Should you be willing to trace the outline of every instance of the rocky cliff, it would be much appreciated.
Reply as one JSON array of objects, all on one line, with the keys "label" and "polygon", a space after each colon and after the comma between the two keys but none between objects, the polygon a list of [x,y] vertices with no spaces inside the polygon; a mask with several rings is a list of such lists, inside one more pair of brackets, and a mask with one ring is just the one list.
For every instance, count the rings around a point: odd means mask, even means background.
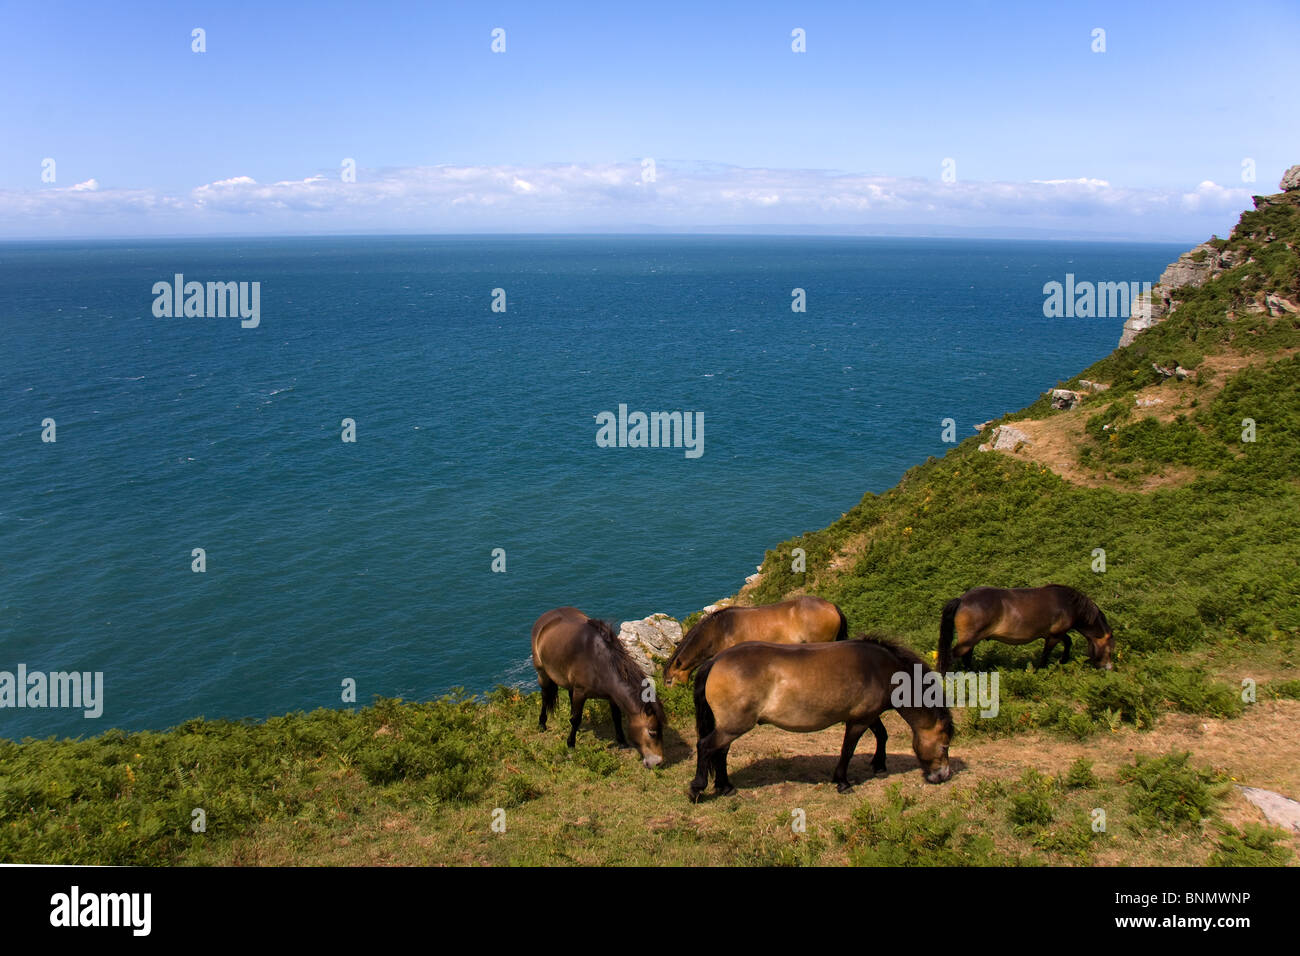
[{"label": "rocky cliff", "polygon": [[[1212,239],[1183,254],[1166,268],[1149,293],[1143,293],[1133,305],[1119,341],[1119,347],[1127,346],[1143,331],[1161,322],[1177,308],[1180,290],[1199,287],[1245,261],[1237,250],[1224,247]],[[1300,164],[1287,169],[1280,183],[1281,194],[1255,197],[1256,208],[1293,200],[1300,196]],[[1285,308],[1286,299],[1277,303],[1261,302],[1262,309]]]}]

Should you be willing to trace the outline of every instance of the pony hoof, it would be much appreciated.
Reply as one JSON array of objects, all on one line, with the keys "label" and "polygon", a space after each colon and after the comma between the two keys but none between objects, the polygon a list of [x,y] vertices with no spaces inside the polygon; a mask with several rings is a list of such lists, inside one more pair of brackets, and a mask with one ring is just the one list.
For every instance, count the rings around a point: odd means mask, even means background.
[{"label": "pony hoof", "polygon": [[724,797],[733,795],[737,793],[736,787],[728,785],[724,788],[715,788],[715,794],[720,797]]},{"label": "pony hoof", "polygon": [[873,775],[878,775],[882,776],[887,775],[887,768],[885,765],[877,766],[872,765],[872,769]]},{"label": "pony hoof", "polygon": [[697,803],[701,801],[702,790],[698,790],[693,787],[688,789],[688,797],[692,803]]},{"label": "pony hoof", "polygon": [[853,785],[848,782],[837,782],[837,791],[840,793],[844,793],[852,791]]}]

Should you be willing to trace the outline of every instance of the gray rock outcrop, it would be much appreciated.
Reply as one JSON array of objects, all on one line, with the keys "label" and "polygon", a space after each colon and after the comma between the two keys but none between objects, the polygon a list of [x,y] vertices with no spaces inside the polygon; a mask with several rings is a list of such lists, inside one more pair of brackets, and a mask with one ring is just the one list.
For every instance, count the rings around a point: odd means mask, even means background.
[{"label": "gray rock outcrop", "polygon": [[1165,317],[1167,301],[1164,297],[1162,289],[1157,284],[1151,291],[1140,293],[1130,310],[1130,314],[1124,325],[1118,347],[1123,347],[1131,343],[1139,333],[1157,324]]},{"label": "gray rock outcrop", "polygon": [[1176,289],[1185,286],[1198,287],[1223,270],[1219,260],[1219,252],[1210,243],[1203,243],[1180,255],[1178,260],[1166,267],[1157,284],[1168,290]]},{"label": "gray rock outcrop", "polygon": [[1019,445],[1031,443],[1029,436],[1024,432],[1008,425],[1003,425],[995,428],[990,435],[990,442],[978,446],[981,451],[993,450],[1014,452]]},{"label": "gray rock outcrop", "polygon": [[1149,292],[1141,293],[1131,307],[1129,316],[1125,323],[1119,344],[1121,348],[1131,343],[1139,333],[1159,323],[1177,308],[1172,296],[1172,291],[1184,287],[1198,287],[1235,265],[1234,254],[1230,252],[1221,253],[1207,241],[1181,255],[1177,260],[1166,267],[1159,280]]},{"label": "gray rock outcrop", "polygon": [[1079,393],[1068,389],[1053,389],[1051,404],[1054,409],[1063,410],[1067,410],[1071,409],[1079,402],[1081,397]]},{"label": "gray rock outcrop", "polygon": [[1280,191],[1285,192],[1293,190],[1300,189],[1300,165],[1293,165],[1284,174],[1280,183]]},{"label": "gray rock outcrop", "polygon": [[1268,293],[1265,298],[1265,306],[1269,314],[1275,316],[1279,316],[1283,314],[1297,314],[1300,310],[1300,305],[1287,299],[1272,293]]},{"label": "gray rock outcrop", "polygon": [[1152,369],[1164,378],[1174,377],[1179,381],[1183,381],[1195,373],[1177,364],[1172,368],[1165,367],[1153,362]]},{"label": "gray rock outcrop", "polygon": [[1300,832],[1300,802],[1268,790],[1238,785],[1238,788],[1247,800],[1261,810],[1268,822],[1276,826],[1295,832]]},{"label": "gray rock outcrop", "polygon": [[623,622],[620,626],[619,639],[626,647],[632,657],[645,673],[650,674],[655,670],[655,658],[664,659],[669,658],[684,635],[680,622],[666,614],[656,613],[640,620]]}]

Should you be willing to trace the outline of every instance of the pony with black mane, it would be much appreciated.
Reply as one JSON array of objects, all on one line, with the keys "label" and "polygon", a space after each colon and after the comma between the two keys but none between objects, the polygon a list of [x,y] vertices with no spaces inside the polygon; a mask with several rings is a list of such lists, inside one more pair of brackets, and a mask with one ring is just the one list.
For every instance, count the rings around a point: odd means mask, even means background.
[{"label": "pony with black mane", "polygon": [[585,701],[592,698],[608,699],[618,746],[628,747],[622,726],[622,713],[627,712],[629,733],[647,769],[663,762],[663,734],[667,726],[666,714],[647,678],[607,622],[592,619],[574,607],[560,607],[542,614],[532,627],[532,658],[543,698],[538,728],[545,732],[548,715],[555,709],[559,687],[568,690],[571,716],[567,747],[574,747]]},{"label": "pony with black mane", "polygon": [[980,640],[993,639],[1016,646],[1042,638],[1045,642],[1038,667],[1048,666],[1048,655],[1058,642],[1064,642],[1061,663],[1068,661],[1071,649],[1070,630],[1075,631],[1088,640],[1090,659],[1095,667],[1112,670],[1113,632],[1104,614],[1092,599],[1076,588],[1050,583],[1044,587],[1006,589],[990,587],[977,587],[947,602],[942,609],[938,655],[939,670],[947,673],[954,658],[961,657],[966,670],[973,669],[973,648]]},{"label": "pony with black mane", "polygon": [[806,595],[778,603],[753,607],[724,607],[701,618],[685,635],[664,668],[665,684],[671,686],[687,680],[691,672],[724,649],[746,641],[760,641],[791,644],[841,641],[847,638],[847,620],[837,605],[821,598]]},{"label": "pony with black mane", "polygon": [[846,724],[840,758],[831,778],[841,793],[851,789],[847,771],[860,737],[871,729],[878,743],[871,764],[873,773],[885,773],[887,734],[880,716],[887,710],[896,710],[911,727],[914,751],[927,781],[941,784],[952,775],[947,753],[954,731],[951,713],[945,705],[894,702],[898,674],[909,680],[932,669],[912,650],[878,635],[865,635],[850,641],[814,644],[785,645],[763,642],[744,642],[723,651],[698,669],[694,690],[697,742],[697,772],[688,792],[693,801],[698,801],[712,774],[717,795],[735,793],[726,769],[730,744],[756,725],[766,723],[794,732],[815,732],[838,723]]}]

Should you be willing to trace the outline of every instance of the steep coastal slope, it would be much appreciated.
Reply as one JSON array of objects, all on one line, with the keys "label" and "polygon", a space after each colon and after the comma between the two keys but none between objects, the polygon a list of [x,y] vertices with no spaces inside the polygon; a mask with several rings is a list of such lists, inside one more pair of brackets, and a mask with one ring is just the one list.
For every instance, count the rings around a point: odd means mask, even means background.
[{"label": "steep coastal slope", "polygon": [[[1024,587],[1059,581],[1092,594],[1114,624],[1126,675],[1111,683],[1078,676],[1078,687],[1055,686],[1050,673],[1010,682],[1011,699],[996,723],[1086,727],[1089,721],[1148,723],[1167,700],[1196,711],[1205,703],[1209,676],[1225,674],[1229,661],[1249,659],[1260,672],[1292,671],[1300,626],[1300,581],[1293,543],[1300,532],[1300,303],[1300,188],[1257,199],[1227,239],[1213,239],[1172,265],[1152,294],[1160,303],[1143,330],[1125,332],[1126,344],[1027,408],[985,425],[983,433],[909,471],[895,488],[879,496],[870,494],[832,526],[791,540],[767,553],[759,579],[741,592],[740,601],[761,603],[808,591],[839,601],[855,627],[886,627],[904,633],[918,649],[934,648],[941,603],[979,583]],[[985,644],[980,659],[1008,668],[1023,669],[1033,652]],[[807,553],[807,573],[792,571],[791,551]],[[1223,707],[1233,709],[1233,693],[1222,695]]]}]

